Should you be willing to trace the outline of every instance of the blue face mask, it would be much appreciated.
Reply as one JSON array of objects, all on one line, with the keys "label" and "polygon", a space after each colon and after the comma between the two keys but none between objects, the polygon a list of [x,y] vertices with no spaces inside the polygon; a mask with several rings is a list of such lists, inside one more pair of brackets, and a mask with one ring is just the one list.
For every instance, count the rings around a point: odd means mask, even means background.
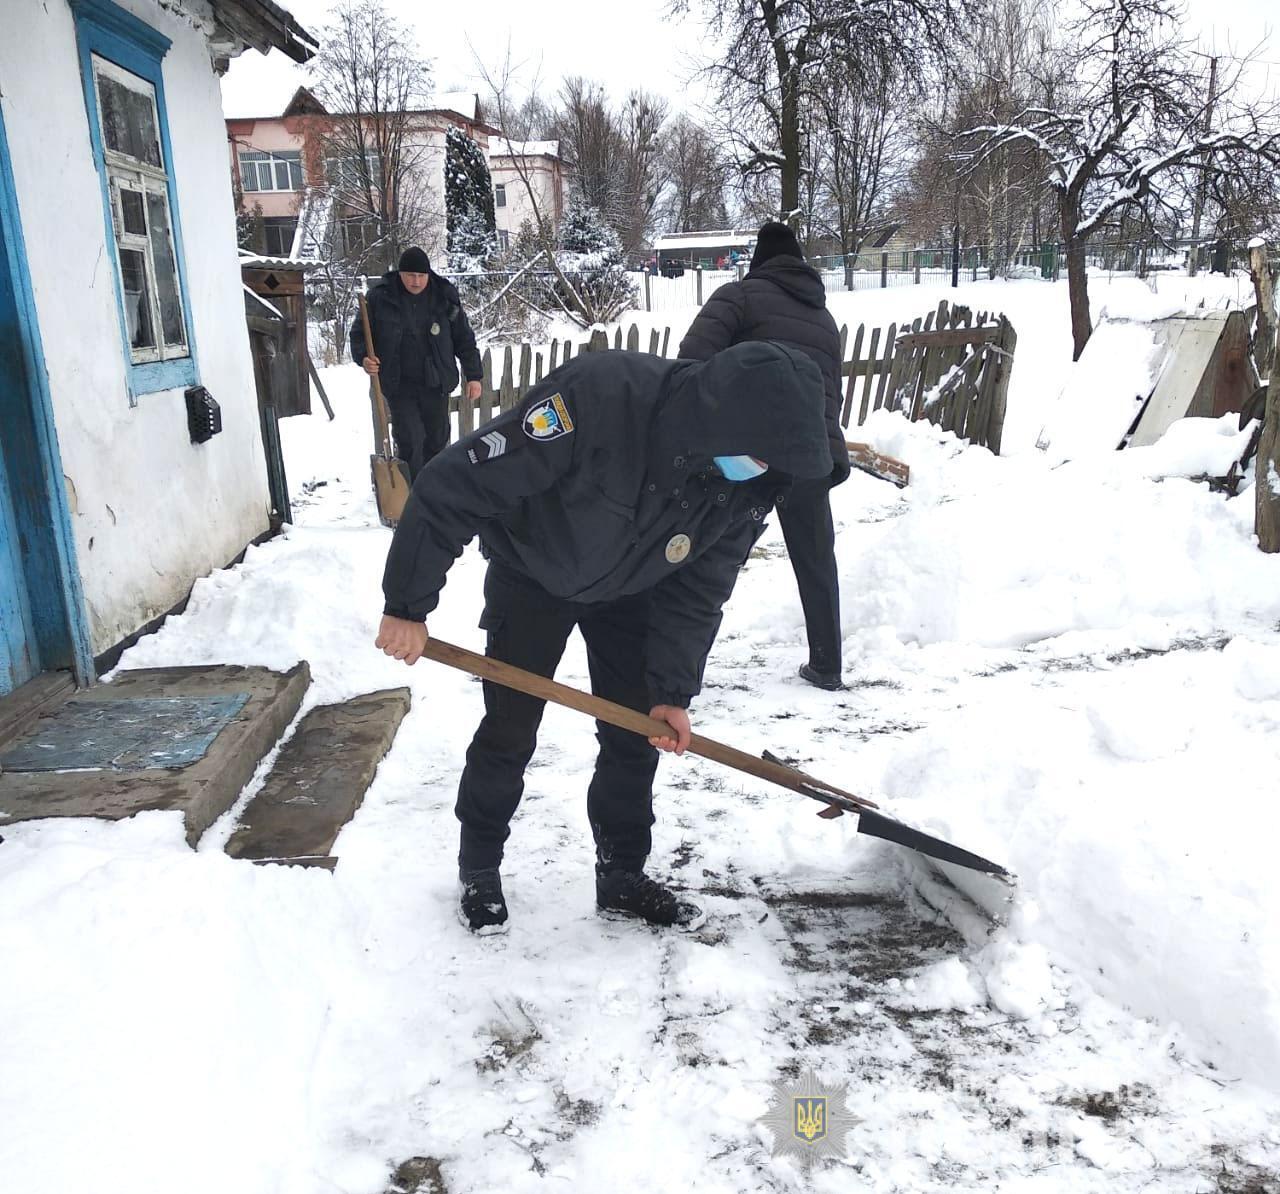
[{"label": "blue face mask", "polygon": [[737,456],[717,456],[712,459],[725,479],[732,482],[744,482],[758,477],[767,471],[767,464],[761,464],[747,454]]}]

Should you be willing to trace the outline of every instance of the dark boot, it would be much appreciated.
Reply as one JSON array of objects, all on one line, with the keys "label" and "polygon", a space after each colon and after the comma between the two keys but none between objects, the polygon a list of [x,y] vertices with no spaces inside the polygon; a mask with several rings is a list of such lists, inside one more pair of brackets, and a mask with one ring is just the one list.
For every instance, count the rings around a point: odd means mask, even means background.
[{"label": "dark boot", "polygon": [[809,683],[826,691],[841,691],[844,687],[840,672],[825,673],[818,670],[810,663],[802,664],[799,670],[799,675]]},{"label": "dark boot", "polygon": [[501,884],[500,873],[497,867],[473,870],[459,869],[459,916],[465,926],[478,935],[489,935],[506,932],[508,912]]},{"label": "dark boot", "polygon": [[656,926],[681,928],[687,932],[696,929],[706,922],[706,912],[696,904],[678,897],[661,883],[645,875],[642,870],[597,869],[597,907],[600,914],[611,919],[639,919]]}]

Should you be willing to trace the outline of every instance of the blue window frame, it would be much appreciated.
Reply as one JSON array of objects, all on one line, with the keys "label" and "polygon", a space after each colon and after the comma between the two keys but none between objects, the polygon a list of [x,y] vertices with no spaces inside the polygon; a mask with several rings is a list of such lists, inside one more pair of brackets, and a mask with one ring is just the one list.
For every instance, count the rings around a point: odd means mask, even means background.
[{"label": "blue window frame", "polygon": [[75,16],[82,77],[94,160],[101,179],[107,240],[111,251],[131,404],[139,395],[198,384],[196,353],[183,261],[184,257],[163,86],[162,61],[171,44],[168,38],[109,0],[69,0]]}]

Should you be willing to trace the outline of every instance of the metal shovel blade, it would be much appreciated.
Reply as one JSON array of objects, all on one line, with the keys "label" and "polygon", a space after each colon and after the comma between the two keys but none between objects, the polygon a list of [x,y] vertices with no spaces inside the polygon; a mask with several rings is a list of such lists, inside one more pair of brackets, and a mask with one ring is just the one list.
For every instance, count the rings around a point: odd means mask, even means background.
[{"label": "metal shovel blade", "polygon": [[1006,869],[989,860],[876,812],[863,809],[858,812],[858,832],[907,847],[932,858],[996,876],[1011,882],[1012,877]]}]

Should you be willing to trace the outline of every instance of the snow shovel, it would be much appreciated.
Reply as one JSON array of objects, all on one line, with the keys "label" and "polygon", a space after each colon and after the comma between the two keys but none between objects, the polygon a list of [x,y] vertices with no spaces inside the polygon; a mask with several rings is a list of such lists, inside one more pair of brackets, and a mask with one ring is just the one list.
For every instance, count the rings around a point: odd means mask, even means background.
[{"label": "snow shovel", "polygon": [[[1012,882],[1011,874],[998,864],[879,813],[877,804],[817,779],[786,764],[768,752],[759,758],[714,740],[694,734],[687,749],[694,754],[779,785],[826,805],[818,815],[830,819],[851,812],[859,817],[856,831],[910,848],[929,857]],[[670,726],[629,708],[429,636],[422,656],[478,677],[591,716],[648,738],[656,736],[670,737]]]},{"label": "snow shovel", "polygon": [[[393,528],[398,524],[410,490],[409,474],[406,464],[394,456],[392,445],[388,411],[378,375],[374,373],[371,377],[373,396],[373,416],[377,451],[371,455],[371,472],[380,521],[385,526]],[[376,356],[367,309],[365,296],[362,291],[358,297],[367,353]]]}]

